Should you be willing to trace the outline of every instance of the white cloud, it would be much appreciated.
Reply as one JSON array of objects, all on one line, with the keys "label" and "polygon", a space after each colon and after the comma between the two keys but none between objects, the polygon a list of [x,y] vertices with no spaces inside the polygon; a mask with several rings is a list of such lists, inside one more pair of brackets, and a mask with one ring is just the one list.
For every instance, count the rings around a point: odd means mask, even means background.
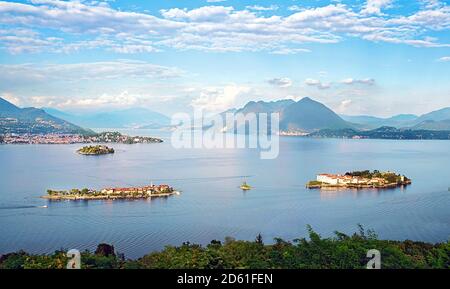
[{"label": "white cloud", "polygon": [[300,24],[313,23],[318,20],[322,20],[327,21],[327,18],[333,21],[330,17],[334,17],[351,13],[346,7],[346,6],[341,4],[335,5],[330,4],[328,6],[306,9],[288,16],[287,19],[290,23],[295,24]]},{"label": "white cloud", "polygon": [[268,83],[272,85],[277,87],[284,88],[292,86],[292,80],[286,77],[281,77],[283,78],[275,78],[267,80]]},{"label": "white cloud", "polygon": [[29,90],[15,92],[14,95],[20,95],[23,106],[46,107],[52,107],[73,110],[106,110],[130,107],[146,107],[163,113],[181,111],[186,111],[189,106],[191,97],[186,97],[186,93],[182,90],[187,87],[182,84],[174,84],[168,87],[166,83],[141,83],[125,81],[126,82],[111,85],[111,82],[105,83],[97,80],[94,84],[90,85],[84,82],[82,86],[77,83],[72,83],[68,82],[56,88],[50,85],[41,90],[38,84],[33,84],[28,86]]},{"label": "white cloud", "polygon": [[450,56],[444,56],[446,57],[442,57],[437,60],[440,62],[450,62]]},{"label": "white cloud", "polygon": [[392,33],[388,32],[382,32],[378,33],[374,33],[363,36],[363,39],[368,40],[375,42],[383,42],[397,44],[405,44],[410,45],[416,47],[426,47],[430,48],[435,47],[450,47],[450,44],[444,44],[436,43],[434,38],[427,37],[424,39],[405,39],[401,37],[392,36]]},{"label": "white cloud", "polygon": [[13,104],[17,106],[20,106],[22,104],[22,100],[18,97],[14,95],[11,93],[3,92],[5,93],[0,93],[0,97]]},{"label": "white cloud", "polygon": [[157,65],[141,61],[123,60],[115,61],[67,64],[47,64],[43,65],[27,64],[4,64],[0,65],[0,80],[7,82],[12,79],[23,79],[23,81],[41,81],[53,79],[71,81],[109,79],[138,78],[153,78],[164,79],[176,77],[180,77],[184,72],[176,68]]},{"label": "white cloud", "polygon": [[373,85],[375,84],[375,80],[371,78],[359,79],[347,78],[342,80],[341,83],[348,85],[358,84]]},{"label": "white cloud", "polygon": [[321,81],[317,79],[308,78],[306,79],[305,79],[304,83],[309,86],[313,86],[318,88],[321,89],[327,89],[331,87],[331,83],[322,83]]},{"label": "white cloud", "polygon": [[391,3],[392,5],[392,0],[367,0],[365,7],[361,10],[361,13],[364,14],[381,14],[381,9],[390,7]]},{"label": "white cloud", "polygon": [[282,48],[278,48],[270,52],[271,54],[288,55],[300,53],[304,53],[311,52],[311,50],[302,48],[296,48],[280,47]]},{"label": "white cloud", "polygon": [[230,84],[223,87],[208,87],[203,89],[198,97],[192,100],[191,105],[193,107],[196,109],[201,109],[210,112],[221,112],[231,108],[235,107],[239,97],[249,92],[251,88],[247,86],[238,85],[234,84]]},{"label": "white cloud", "polygon": [[35,31],[28,29],[4,29],[0,31],[0,43],[5,44],[0,49],[5,49],[12,54],[48,52],[61,53],[68,53],[86,49],[92,50],[102,48],[106,50],[127,54],[133,53],[152,52],[157,52],[161,50],[154,47],[152,41],[132,36],[126,33],[120,33],[114,36],[103,35],[90,40],[81,40],[69,42],[62,38],[56,37],[46,37]]},{"label": "white cloud", "polygon": [[231,7],[217,6],[206,6],[190,10],[185,9],[175,8],[160,11],[163,17],[170,19],[195,21],[202,22],[213,22],[227,19],[232,11],[235,10]]},{"label": "white cloud", "polygon": [[424,7],[428,9],[439,8],[443,6],[443,2],[442,4],[441,1],[437,0],[423,0],[419,1],[424,5]]},{"label": "white cloud", "polygon": [[288,10],[291,11],[301,11],[305,9],[297,5],[292,5],[288,7]]},{"label": "white cloud", "polygon": [[[121,53],[144,53],[161,51],[167,48],[221,52],[232,51],[266,51],[270,53],[287,54],[300,51],[299,45],[306,43],[337,43],[349,37],[357,37],[370,41],[409,45],[419,47],[449,47],[450,45],[429,37],[432,32],[450,29],[450,7],[442,3],[430,0],[417,11],[406,15],[391,14],[387,15],[382,14],[382,9],[390,8],[392,0],[369,0],[360,11],[340,3],[315,8],[293,9],[293,13],[285,16],[266,13],[257,13],[258,10],[237,10],[233,7],[217,6],[206,6],[192,9],[182,8],[174,8],[160,11],[161,15],[157,16],[141,12],[128,12],[115,9],[102,2],[71,2],[56,0],[32,0],[28,4],[0,1],[0,25],[6,27],[13,26],[20,29],[27,29],[32,33],[24,34],[16,31],[0,34],[0,45],[12,53],[25,53],[46,51],[64,53],[86,49],[103,49]],[[276,8],[259,6],[255,8]]]},{"label": "white cloud", "polygon": [[[138,103],[138,96],[129,94],[128,91],[124,91],[116,95],[103,94],[97,97],[91,98],[74,99],[70,99],[64,102],[58,104],[57,107],[63,108],[67,107],[74,108],[89,108],[101,106],[122,107],[132,106]],[[36,98],[34,100],[36,103]]]},{"label": "white cloud", "polygon": [[336,108],[336,112],[339,113],[345,113],[349,107],[350,106],[354,103],[353,102],[351,99],[345,99],[340,102],[338,107]]}]

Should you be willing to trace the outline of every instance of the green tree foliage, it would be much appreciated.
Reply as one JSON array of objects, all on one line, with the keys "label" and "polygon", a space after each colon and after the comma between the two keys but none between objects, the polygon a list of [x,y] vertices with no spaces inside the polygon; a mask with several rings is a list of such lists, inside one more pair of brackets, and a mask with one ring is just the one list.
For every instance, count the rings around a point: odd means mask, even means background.
[{"label": "green tree foliage", "polygon": [[[187,242],[179,246],[167,246],[163,251],[150,253],[137,260],[125,260],[123,255],[112,252],[113,247],[102,243],[95,253],[83,252],[81,257],[83,269],[110,269],[114,268],[131,269],[171,269],[180,268],[184,269],[261,268],[289,268],[296,269],[327,268],[365,269],[368,261],[366,255],[368,250],[377,248],[381,253],[381,268],[450,268],[450,242],[437,244],[409,241],[395,241],[379,240],[373,231],[365,229],[359,224],[359,232],[349,235],[336,231],[334,237],[328,238],[323,238],[308,225],[309,238],[296,239],[291,242],[276,238],[272,244],[263,244],[261,235],[256,236],[255,241],[241,241],[227,237],[224,243],[214,240],[208,246],[203,246]],[[50,255],[31,255],[20,251],[16,253],[7,254],[0,257],[0,268],[6,269],[31,268],[65,268],[67,259],[61,250]]]},{"label": "green tree foliage", "polygon": [[103,145],[96,145],[94,146],[85,146],[78,150],[77,152],[82,154],[93,155],[98,155],[105,154],[114,153],[114,149]]}]

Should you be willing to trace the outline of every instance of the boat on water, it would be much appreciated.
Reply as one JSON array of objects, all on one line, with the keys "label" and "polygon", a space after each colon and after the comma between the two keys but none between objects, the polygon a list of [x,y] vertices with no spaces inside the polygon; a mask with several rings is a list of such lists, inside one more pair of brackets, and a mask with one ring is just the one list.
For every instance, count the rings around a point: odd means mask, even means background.
[{"label": "boat on water", "polygon": [[244,181],[241,185],[240,188],[241,189],[245,191],[248,190],[252,189],[253,188]]}]

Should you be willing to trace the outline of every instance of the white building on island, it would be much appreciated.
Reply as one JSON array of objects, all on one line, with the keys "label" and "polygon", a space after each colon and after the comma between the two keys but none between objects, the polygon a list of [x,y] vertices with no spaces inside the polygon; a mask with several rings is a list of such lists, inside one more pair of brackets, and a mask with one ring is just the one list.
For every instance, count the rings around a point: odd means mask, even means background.
[{"label": "white building on island", "polygon": [[[347,175],[331,174],[319,174],[316,178],[318,182],[334,185],[358,184],[368,184],[371,180],[364,178],[356,176]],[[381,182],[377,177],[377,182]]]},{"label": "white building on island", "polygon": [[338,175],[328,174],[320,174],[318,175],[317,176],[317,181],[329,184],[337,185],[339,182],[339,180]]}]

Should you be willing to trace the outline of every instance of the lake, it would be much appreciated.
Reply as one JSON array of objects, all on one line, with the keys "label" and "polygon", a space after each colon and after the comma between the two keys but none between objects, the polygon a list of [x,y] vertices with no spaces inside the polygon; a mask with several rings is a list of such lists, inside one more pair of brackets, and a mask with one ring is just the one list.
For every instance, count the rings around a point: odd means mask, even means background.
[{"label": "lake", "polygon": [[[83,156],[74,152],[82,145],[0,145],[0,254],[21,249],[34,253],[51,252],[60,248],[93,249],[101,242],[113,244],[118,251],[131,258],[139,257],[153,250],[158,250],[169,244],[178,245],[185,241],[204,244],[230,236],[238,239],[253,240],[259,232],[267,244],[276,236],[289,240],[307,236],[307,223],[323,236],[331,236],[335,230],[350,234],[356,231],[358,223],[375,231],[383,239],[409,239],[433,242],[448,241],[450,233],[450,141],[349,140],[333,139],[312,139],[297,137],[280,137],[280,155],[274,160],[261,160],[256,149],[172,149],[167,133],[163,133],[166,142],[159,144],[111,145],[117,153],[103,156]],[[117,201],[67,201],[53,202],[38,198],[49,189],[91,188],[96,189],[113,186],[141,186],[151,182],[168,184],[182,191],[182,195],[149,200]],[[408,187],[386,190],[363,190],[325,191],[304,189],[306,182],[315,178],[317,173],[340,173],[367,169],[390,170],[407,175],[414,183]],[[240,191],[239,186],[245,180],[255,188],[246,192]],[[141,135],[148,135],[154,132],[141,130],[128,132]]]}]

